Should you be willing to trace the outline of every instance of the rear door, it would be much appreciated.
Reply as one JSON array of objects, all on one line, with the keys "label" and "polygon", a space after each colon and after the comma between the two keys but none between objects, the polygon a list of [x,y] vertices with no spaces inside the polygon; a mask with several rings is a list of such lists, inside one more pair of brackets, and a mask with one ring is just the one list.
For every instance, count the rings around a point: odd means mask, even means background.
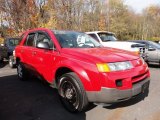
[{"label": "rear door", "polygon": [[29,33],[25,39],[25,41],[22,47],[21,48],[20,53],[21,51],[21,62],[23,62],[26,67],[30,69],[33,69],[32,61],[33,51],[32,53],[34,46],[35,48],[35,35],[37,34],[33,33]]}]

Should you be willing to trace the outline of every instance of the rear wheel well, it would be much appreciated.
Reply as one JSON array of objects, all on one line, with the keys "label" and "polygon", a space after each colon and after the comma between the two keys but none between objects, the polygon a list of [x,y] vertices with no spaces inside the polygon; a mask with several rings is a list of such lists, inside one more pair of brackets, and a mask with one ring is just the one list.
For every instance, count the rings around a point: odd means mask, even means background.
[{"label": "rear wheel well", "polygon": [[60,68],[56,71],[55,77],[56,83],[57,84],[60,77],[64,74],[71,72],[73,72],[71,69],[64,67]]}]

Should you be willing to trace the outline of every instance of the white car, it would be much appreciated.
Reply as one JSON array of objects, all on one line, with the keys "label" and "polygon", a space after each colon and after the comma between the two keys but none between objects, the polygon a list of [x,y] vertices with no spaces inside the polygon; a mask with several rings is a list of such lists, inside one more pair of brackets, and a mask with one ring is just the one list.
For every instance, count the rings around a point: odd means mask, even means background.
[{"label": "white car", "polygon": [[114,33],[105,31],[94,31],[92,32],[86,32],[86,33],[94,38],[105,47],[109,47],[114,48],[125,50],[133,52],[137,54],[143,53],[144,52],[140,49],[143,49],[143,45],[132,42],[121,41],[117,41],[117,39]]}]

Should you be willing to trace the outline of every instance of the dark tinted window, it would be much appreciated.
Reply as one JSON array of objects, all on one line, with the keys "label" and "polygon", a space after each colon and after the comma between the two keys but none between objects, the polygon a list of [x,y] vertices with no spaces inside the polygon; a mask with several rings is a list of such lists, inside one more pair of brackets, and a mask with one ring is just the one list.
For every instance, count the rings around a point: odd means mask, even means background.
[{"label": "dark tinted window", "polygon": [[27,38],[25,45],[28,46],[35,46],[34,42],[35,34],[36,33],[32,33],[28,35]]},{"label": "dark tinted window", "polygon": [[49,36],[43,33],[38,33],[38,35],[36,43],[37,44],[40,42],[44,42],[48,43],[49,47],[52,48],[53,48],[53,44],[52,40],[48,37]]},{"label": "dark tinted window", "polygon": [[13,39],[9,39],[9,45],[11,46],[15,46],[19,44],[19,39],[17,38],[18,39],[14,38]]},{"label": "dark tinted window", "polygon": [[143,44],[147,45],[148,44],[142,41],[137,42]]}]

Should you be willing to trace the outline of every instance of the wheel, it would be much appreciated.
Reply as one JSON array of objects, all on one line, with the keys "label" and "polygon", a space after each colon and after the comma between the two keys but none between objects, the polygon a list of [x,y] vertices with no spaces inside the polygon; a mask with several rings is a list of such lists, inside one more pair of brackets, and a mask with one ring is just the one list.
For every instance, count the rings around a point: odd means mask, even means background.
[{"label": "wheel", "polygon": [[80,81],[79,77],[73,72],[72,72],[65,74],[60,77],[58,85],[58,90],[60,97],[60,99],[62,103],[67,110],[71,112],[80,112],[84,110],[87,106],[88,104],[88,100],[86,94],[86,92],[85,92],[81,82]]},{"label": "wheel", "polygon": [[28,75],[27,70],[26,70],[21,62],[18,62],[17,66],[17,70],[18,78],[23,81],[24,81],[28,79]]},{"label": "wheel", "polygon": [[9,64],[10,68],[14,68],[15,66],[15,64],[13,64],[13,60],[10,56],[9,59]]}]

